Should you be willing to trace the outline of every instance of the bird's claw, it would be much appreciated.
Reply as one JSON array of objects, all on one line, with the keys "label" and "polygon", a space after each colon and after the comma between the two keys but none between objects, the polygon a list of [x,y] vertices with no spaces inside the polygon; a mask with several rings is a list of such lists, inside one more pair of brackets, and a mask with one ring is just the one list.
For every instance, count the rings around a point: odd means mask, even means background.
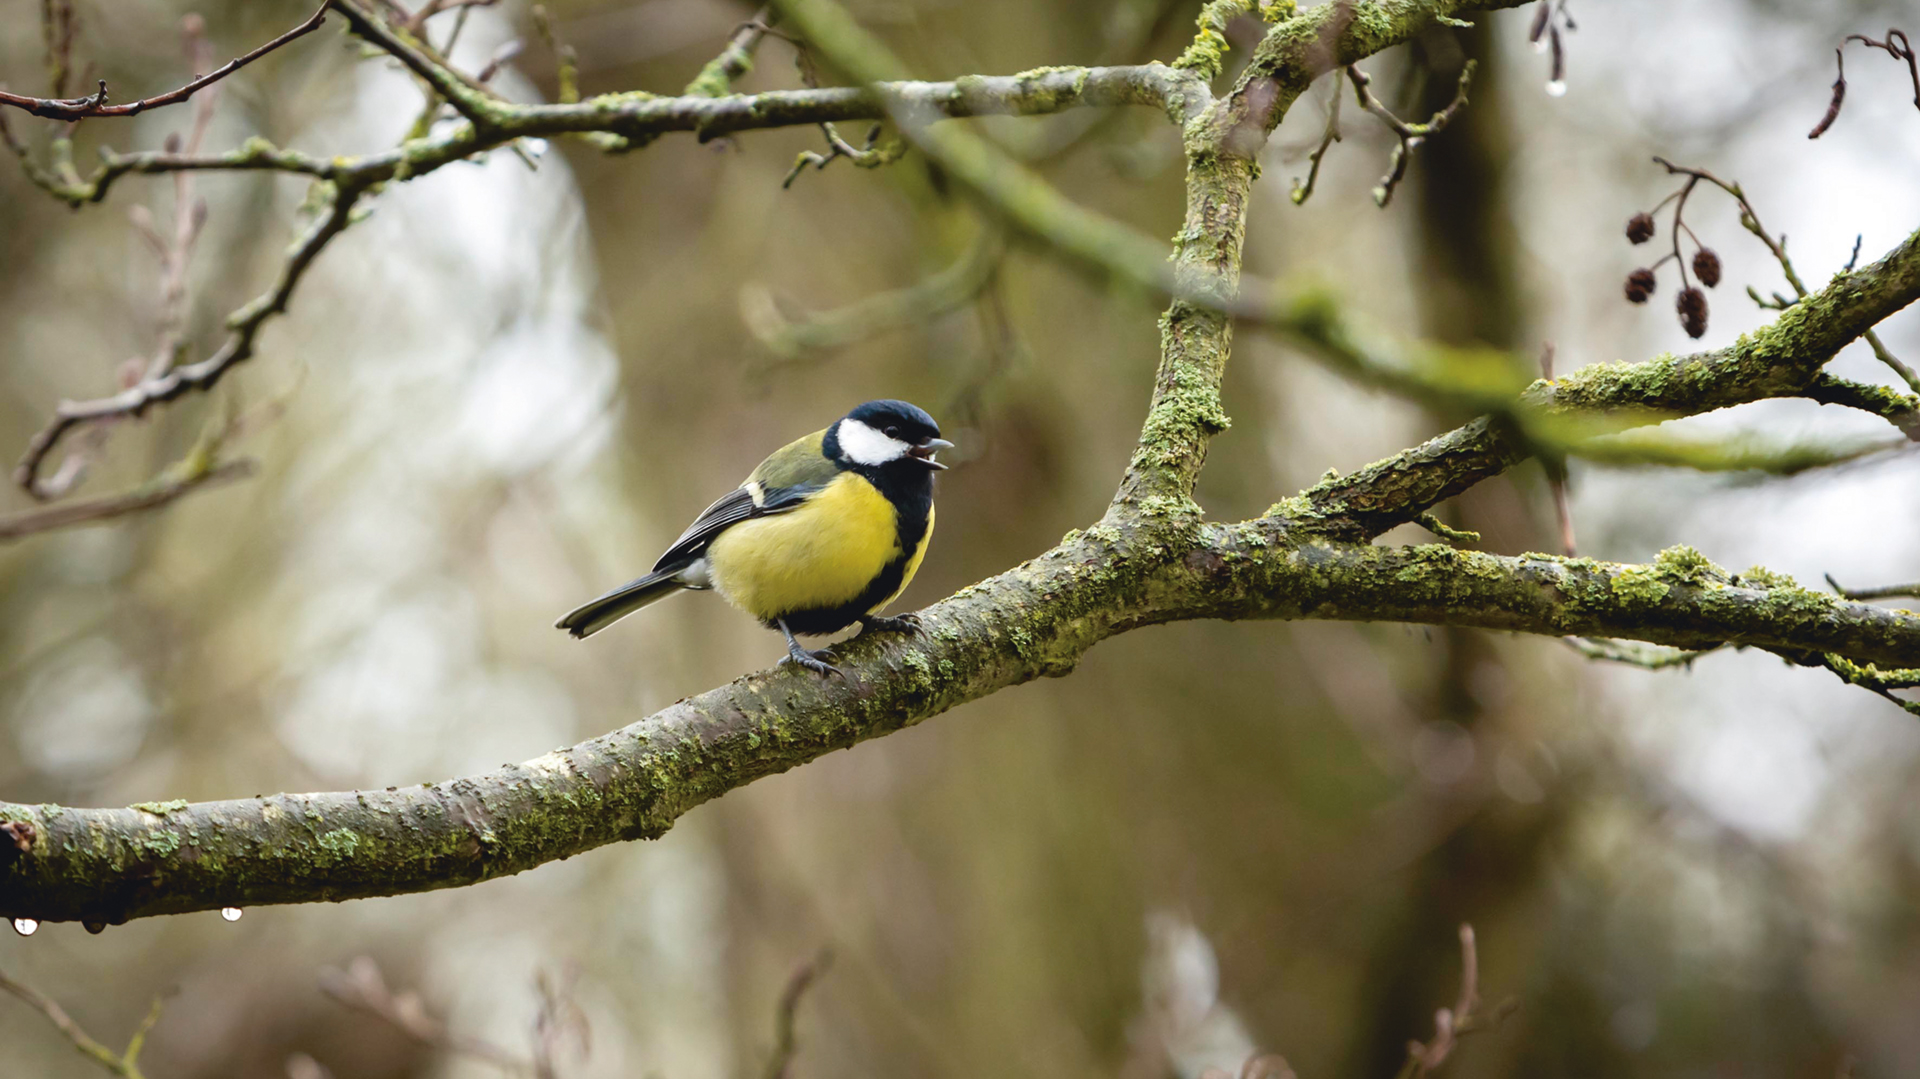
[{"label": "bird's claw", "polygon": [[824,676],[831,675],[846,678],[845,673],[840,669],[826,662],[822,657],[828,654],[826,650],[813,651],[795,646],[790,648],[788,655],[781,660],[782,664],[791,663]]},{"label": "bird's claw", "polygon": [[919,615],[910,613],[897,616],[863,616],[859,619],[863,635],[870,632],[905,633],[919,635],[925,633]]}]

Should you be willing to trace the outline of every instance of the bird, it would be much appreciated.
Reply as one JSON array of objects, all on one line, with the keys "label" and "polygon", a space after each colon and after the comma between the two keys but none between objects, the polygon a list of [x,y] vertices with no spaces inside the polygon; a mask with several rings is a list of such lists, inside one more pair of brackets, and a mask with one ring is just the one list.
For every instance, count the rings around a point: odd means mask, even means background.
[{"label": "bird", "polygon": [[859,622],[863,632],[917,632],[915,616],[888,617],[878,614],[906,590],[926,554],[934,526],[933,475],[947,468],[934,454],[952,448],[929,413],[903,400],[879,399],[860,404],[830,426],[785,445],[766,458],[739,487],[711,503],[642,576],[571,611],[555,623],[576,638],[585,638],[674,592],[712,590],[786,639],[788,654],[783,660],[824,676],[845,674],[827,662],[828,652],[803,648],[795,636],[831,634]]}]

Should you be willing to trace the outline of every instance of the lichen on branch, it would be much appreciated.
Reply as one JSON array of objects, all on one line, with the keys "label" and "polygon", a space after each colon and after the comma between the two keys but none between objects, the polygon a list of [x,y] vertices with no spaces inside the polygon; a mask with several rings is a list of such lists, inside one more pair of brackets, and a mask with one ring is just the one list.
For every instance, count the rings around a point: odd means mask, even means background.
[{"label": "lichen on branch", "polygon": [[[1821,373],[1837,350],[1920,296],[1920,235],[1789,307],[1769,326],[1721,350],[1586,370],[1524,388],[1497,364],[1428,369],[1386,362],[1343,326],[1325,297],[1240,296],[1240,261],[1257,152],[1289,106],[1316,77],[1389,47],[1473,4],[1431,0],[1261,6],[1273,19],[1230,90],[1216,98],[1207,83],[1223,61],[1212,38],[1241,5],[1209,4],[1189,67],[1048,68],[996,79],[911,82],[879,42],[826,0],[784,0],[782,16],[858,86],[742,96],[616,94],[560,105],[511,105],[471,86],[411,38],[355,7],[354,26],[451,100],[465,119],[377,154],[320,162],[257,145],[237,161],[111,160],[81,200],[103,196],[112,176],[187,168],[284,168],[318,177],[332,197],[275,288],[242,313],[243,348],[260,322],[278,310],[321,244],[349,224],[354,200],[525,136],[597,132],[638,144],[672,130],[710,136],[757,127],[885,117],[1004,222],[1053,255],[1172,299],[1161,321],[1162,355],[1138,446],[1105,517],[1040,555],[921,611],[922,636],[861,637],[837,648],[844,681],[786,668],[746,676],[589,741],[479,776],[404,788],[98,809],[0,804],[0,916],[102,923],[206,909],[369,897],[460,886],[519,872],[614,842],[661,835],[682,815],[724,792],[1033,679],[1067,675],[1099,641],[1146,626],[1195,619],[1328,619],[1414,622],[1653,643],[1691,651],[1727,646],[1762,649],[1892,696],[1920,666],[1920,616],[1809,590],[1761,568],[1734,574],[1679,546],[1644,567],[1536,554],[1509,556],[1430,545],[1382,548],[1370,539],[1531,456],[1556,423],[1625,426],[1778,396],[1826,396],[1891,416],[1898,409]],[[1254,521],[1206,523],[1191,496],[1211,438],[1228,427],[1220,387],[1239,319],[1257,320],[1345,366],[1408,390],[1486,402],[1490,413],[1448,434],[1282,501]],[[1156,106],[1180,126],[1187,160],[1185,215],[1171,253],[1065,197],[950,118],[1132,104]]]}]

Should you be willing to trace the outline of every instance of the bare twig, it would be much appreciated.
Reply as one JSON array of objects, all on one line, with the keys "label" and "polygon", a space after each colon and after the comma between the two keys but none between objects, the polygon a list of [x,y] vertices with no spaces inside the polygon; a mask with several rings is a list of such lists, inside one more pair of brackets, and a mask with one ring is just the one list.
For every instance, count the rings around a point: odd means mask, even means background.
[{"label": "bare twig", "polygon": [[1389,171],[1372,193],[1376,204],[1384,209],[1388,205],[1398,185],[1404,177],[1412,153],[1426,138],[1443,130],[1465,107],[1476,62],[1469,60],[1462,69],[1454,99],[1423,124],[1410,124],[1400,119],[1375,97],[1369,86],[1371,79],[1355,65],[1347,65],[1346,70],[1359,105],[1387,125],[1398,138],[1398,143],[1391,155]]},{"label": "bare twig", "polygon": [[1568,646],[1590,659],[1612,662],[1652,670],[1661,670],[1676,667],[1690,668],[1694,661],[1725,646],[1694,650],[1671,649],[1628,642],[1573,637],[1561,638]]},{"label": "bare twig", "polygon": [[147,1036],[160,1017],[165,996],[157,996],[140,1024],[130,1038],[125,1050],[117,1053],[89,1035],[56,1001],[35,989],[0,972],[0,989],[14,996],[40,1012],[78,1051],[112,1074],[128,1079],[144,1079],[138,1060]]},{"label": "bare twig", "polygon": [[185,468],[162,474],[149,482],[124,493],[64,503],[0,518],[0,543],[39,533],[105,521],[162,506],[202,488],[222,485],[250,476],[256,468],[253,460],[241,459],[197,468]]},{"label": "bare twig", "polygon": [[404,28],[415,37],[425,38],[426,23],[435,16],[450,10],[459,9],[463,17],[471,7],[483,7],[494,6],[499,0],[428,0],[403,23]]},{"label": "bare twig", "polygon": [[1895,598],[1920,598],[1920,582],[1858,589],[1842,588],[1830,573],[1824,578],[1834,592],[1850,600],[1869,600]]},{"label": "bare twig", "polygon": [[269,291],[229,316],[230,337],[220,350],[198,363],[173,367],[157,377],[145,379],[115,396],[80,402],[61,402],[52,421],[33,437],[14,475],[15,483],[32,494],[40,468],[63,436],[74,428],[142,414],[153,405],[214,386],[227,371],[251,357],[260,328],[269,318],[284,311],[296,285],[322,248],[350,224],[354,205],[362,190],[322,185],[327,204],[319,218],[294,245],[276,283]]},{"label": "bare twig", "polygon": [[[1400,1079],[1424,1079],[1442,1066],[1457,1047],[1459,1038],[1484,1028],[1489,1023],[1479,1013],[1480,997],[1478,981],[1479,974],[1475,936],[1471,925],[1463,924],[1459,932],[1463,967],[1459,993],[1452,1008],[1439,1008],[1435,1014],[1436,1035],[1427,1043],[1409,1042],[1407,1061],[1399,1073]],[[1497,1008],[1491,1022],[1497,1024],[1511,1008],[1510,1002]]]},{"label": "bare twig", "polygon": [[844,306],[790,320],[781,313],[765,287],[752,284],[741,289],[741,310],[749,332],[774,355],[773,361],[760,366],[764,369],[841,348],[889,330],[914,325],[957,308],[979,297],[990,283],[1004,253],[1004,235],[998,227],[986,224],[967,250],[953,264],[915,283],[862,298]]},{"label": "bare twig", "polygon": [[276,38],[208,73],[197,77],[169,92],[121,105],[107,105],[108,88],[105,80],[99,80],[97,92],[86,97],[62,100],[21,96],[0,89],[0,104],[18,108],[37,116],[60,121],[76,121],[89,118],[124,117],[186,101],[196,92],[224,78],[257,59],[318,28],[331,5],[330,1],[321,5],[307,20]]},{"label": "bare twig", "polygon": [[780,996],[775,1020],[775,1047],[763,1074],[768,1079],[788,1079],[792,1063],[798,1048],[796,1016],[799,1004],[811,986],[826,973],[831,964],[832,956],[829,950],[823,949],[812,958],[795,969]]},{"label": "bare twig", "polygon": [[318,977],[321,991],[337,1003],[352,1010],[378,1018],[417,1043],[485,1062],[509,1073],[542,1078],[537,1064],[486,1041],[453,1034],[444,1023],[428,1014],[421,998],[414,991],[393,992],[387,985],[376,963],[365,955],[352,960],[345,971],[325,968]]},{"label": "bare twig", "polygon": [[[160,264],[159,317],[155,346],[143,369],[132,361],[125,368],[125,384],[158,378],[178,362],[187,344],[186,331],[188,311],[187,269],[208,215],[207,203],[195,197],[195,172],[174,172],[174,193],[170,234],[162,237],[151,209],[137,204],[130,212],[131,223]],[[84,478],[92,459],[104,445],[111,427],[105,424],[94,427],[84,445],[70,452],[51,476],[36,479],[28,493],[43,501],[64,497]],[[192,121],[184,141],[176,132],[166,137],[167,153],[194,155],[201,151],[220,94],[217,85],[195,99]],[[197,70],[210,64],[211,46],[206,37],[204,21],[197,15],[188,15],[181,24],[188,63]]]},{"label": "bare twig", "polygon": [[78,17],[70,0],[43,0],[42,26],[50,95],[55,98],[64,97],[71,70],[71,57],[72,45],[78,32]]},{"label": "bare twig", "polygon": [[1334,142],[1341,141],[1342,137],[1339,126],[1340,110],[1343,97],[1335,75],[1325,128],[1321,140],[1316,149],[1309,153],[1309,171],[1304,183],[1296,178],[1290,194],[1291,201],[1296,205],[1304,204],[1313,193],[1324,157]]},{"label": "bare twig", "polygon": [[401,62],[424,83],[430,95],[436,94],[469,121],[477,132],[493,131],[498,125],[496,116],[491,108],[496,102],[493,92],[480,82],[455,68],[429,44],[403,27],[391,26],[379,16],[359,6],[356,0],[327,0],[327,7],[339,12],[346,20],[354,33]]},{"label": "bare twig", "polygon": [[1914,105],[1920,109],[1920,62],[1906,34],[1898,29],[1888,29],[1885,40],[1876,40],[1862,34],[1849,34],[1836,49],[1836,79],[1832,86],[1832,94],[1827,111],[1808,135],[1808,139],[1819,139],[1837,119],[1843,105],[1847,86],[1844,71],[1844,49],[1846,44],[1857,41],[1871,48],[1883,50],[1896,60],[1906,62],[1914,90]]}]

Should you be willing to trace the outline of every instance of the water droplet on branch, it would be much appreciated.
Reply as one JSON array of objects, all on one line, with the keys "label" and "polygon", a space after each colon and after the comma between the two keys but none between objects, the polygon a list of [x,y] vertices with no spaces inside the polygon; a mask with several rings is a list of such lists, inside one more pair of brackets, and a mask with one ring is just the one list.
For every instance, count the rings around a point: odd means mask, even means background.
[{"label": "water droplet on branch", "polygon": [[237,922],[243,915],[243,909],[236,907],[226,907],[221,910],[221,915],[223,919],[229,922]]},{"label": "water droplet on branch", "polygon": [[1555,79],[1548,82],[1545,88],[1548,95],[1554,97],[1564,97],[1568,89],[1567,84],[1564,79]]},{"label": "water droplet on branch", "polygon": [[12,923],[14,929],[21,936],[31,936],[38,930],[40,922],[30,918],[15,918]]}]

